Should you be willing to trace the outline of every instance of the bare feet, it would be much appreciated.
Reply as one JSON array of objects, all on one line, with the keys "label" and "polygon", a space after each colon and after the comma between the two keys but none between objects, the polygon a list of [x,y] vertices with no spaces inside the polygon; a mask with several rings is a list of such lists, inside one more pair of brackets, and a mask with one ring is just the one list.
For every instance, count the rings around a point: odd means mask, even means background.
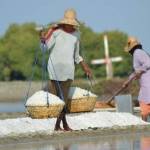
[{"label": "bare feet", "polygon": [[74,130],[69,127],[70,126],[66,126],[64,127],[63,127],[65,131],[72,131]]},{"label": "bare feet", "polygon": [[55,127],[54,130],[57,131],[66,131],[60,127]]}]

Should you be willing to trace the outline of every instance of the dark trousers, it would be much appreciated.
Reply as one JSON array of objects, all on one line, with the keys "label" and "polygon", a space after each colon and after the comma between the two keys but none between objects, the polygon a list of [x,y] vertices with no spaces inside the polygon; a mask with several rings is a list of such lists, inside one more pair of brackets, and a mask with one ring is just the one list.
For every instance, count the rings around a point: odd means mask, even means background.
[{"label": "dark trousers", "polygon": [[[69,128],[66,118],[67,107],[68,101],[68,94],[70,86],[71,86],[72,80],[62,81],[56,81],[53,80],[49,81],[49,91],[53,94],[59,97],[64,100],[65,104],[65,105],[61,113],[60,114],[57,118],[56,125],[55,123],[55,128],[56,130],[60,128],[60,122],[62,121],[64,129],[68,129]],[[62,97],[63,95],[63,99]]]},{"label": "dark trousers", "polygon": [[68,101],[68,94],[70,86],[71,86],[72,80],[68,79],[67,81],[57,81],[53,80],[49,81],[49,89],[50,93],[51,93],[57,96],[62,99],[62,96],[60,95],[63,95],[63,98],[65,99],[63,99],[67,107]]}]

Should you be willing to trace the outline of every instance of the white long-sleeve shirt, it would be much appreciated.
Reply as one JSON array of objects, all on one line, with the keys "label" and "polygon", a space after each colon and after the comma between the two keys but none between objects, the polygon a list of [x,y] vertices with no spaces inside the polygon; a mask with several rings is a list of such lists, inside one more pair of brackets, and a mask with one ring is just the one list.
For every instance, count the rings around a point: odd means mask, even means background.
[{"label": "white long-sleeve shirt", "polygon": [[75,63],[77,64],[81,62],[84,59],[80,56],[79,51],[79,35],[76,31],[72,34],[66,32],[60,29],[57,29],[57,30],[53,32],[51,36],[46,42],[48,48],[51,52],[49,57],[48,64],[47,69],[48,67],[49,78],[52,80],[62,81],[66,81],[68,79],[74,79]]}]

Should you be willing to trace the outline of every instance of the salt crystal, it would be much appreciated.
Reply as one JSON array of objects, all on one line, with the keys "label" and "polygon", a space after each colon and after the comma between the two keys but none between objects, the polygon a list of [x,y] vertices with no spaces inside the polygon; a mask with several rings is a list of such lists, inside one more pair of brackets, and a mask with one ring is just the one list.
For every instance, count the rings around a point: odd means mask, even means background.
[{"label": "salt crystal", "polygon": [[71,99],[75,99],[87,97],[96,97],[98,96],[94,94],[87,90],[77,87],[72,87],[69,89],[69,93],[68,98]]},{"label": "salt crystal", "polygon": [[[124,127],[128,130],[128,128],[132,126],[135,127],[143,127],[150,126],[150,123],[146,122],[145,122],[140,118],[129,113],[125,113],[107,112],[91,112],[89,113],[81,113],[73,115],[67,115],[67,118],[68,122],[72,129],[77,130],[93,128],[97,128],[104,129],[104,132],[106,132],[105,128],[110,129],[118,128],[118,132],[121,127],[125,128]],[[55,133],[54,128],[56,122],[56,118],[42,119],[21,118],[20,118],[16,118],[14,119],[10,119],[0,120],[0,138],[14,137],[18,136],[19,137],[24,136],[28,136],[30,137],[36,134],[37,135],[39,134],[52,135]],[[144,127],[143,130],[144,132]]]},{"label": "salt crystal", "polygon": [[47,106],[47,103],[51,105],[63,104],[64,106],[64,102],[58,97],[57,96],[47,92],[43,91],[39,91],[35,93],[29,98],[28,99],[26,103],[26,106]]}]

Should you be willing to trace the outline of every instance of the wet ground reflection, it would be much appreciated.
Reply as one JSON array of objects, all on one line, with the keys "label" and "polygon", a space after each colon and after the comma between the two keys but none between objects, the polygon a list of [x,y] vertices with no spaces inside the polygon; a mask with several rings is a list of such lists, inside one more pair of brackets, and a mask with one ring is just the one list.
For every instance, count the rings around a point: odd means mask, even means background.
[{"label": "wet ground reflection", "polygon": [[26,143],[22,143],[7,145],[0,145],[0,149],[3,150],[150,150],[150,133],[141,133],[143,134],[137,133],[139,134],[134,134],[114,135],[109,136],[85,137],[75,138],[70,139],[66,139],[51,141],[42,141]]},{"label": "wet ground reflection", "polygon": [[25,109],[24,102],[20,101],[22,102],[0,102],[0,112],[25,112]]}]

